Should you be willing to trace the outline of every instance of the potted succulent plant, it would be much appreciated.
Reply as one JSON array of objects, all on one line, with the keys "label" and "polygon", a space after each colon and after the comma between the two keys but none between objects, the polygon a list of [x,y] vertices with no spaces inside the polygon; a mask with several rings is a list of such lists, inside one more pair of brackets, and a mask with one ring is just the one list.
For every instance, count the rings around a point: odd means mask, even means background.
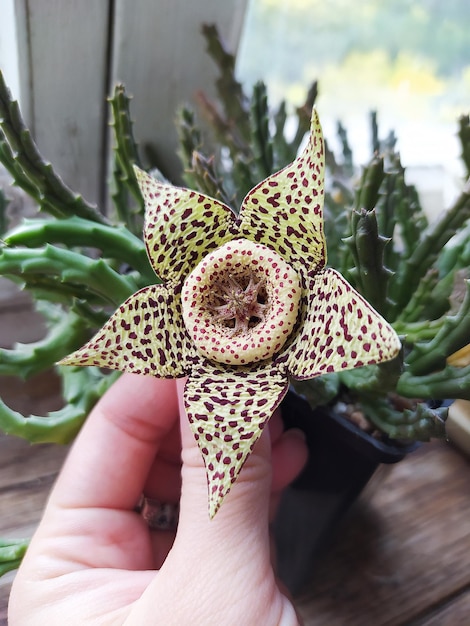
[{"label": "potted succulent plant", "polygon": [[[444,436],[445,408],[436,407],[436,400],[470,397],[470,367],[455,354],[469,343],[470,315],[465,271],[469,237],[465,224],[470,214],[470,195],[466,189],[436,225],[428,226],[415,190],[404,183],[404,171],[393,149],[393,138],[380,142],[374,125],[374,156],[358,179],[343,128],[338,127],[344,151],[340,163],[323,142],[316,113],[305,150],[298,156],[300,144],[308,132],[317,87],[311,88],[306,103],[296,113],[297,128],[292,140],[286,137],[287,112],[284,104],[272,115],[263,83],[258,84],[249,99],[234,76],[234,58],[223,49],[214,27],[204,27],[209,51],[221,69],[218,106],[199,94],[199,102],[215,132],[215,146],[206,150],[193,113],[184,107],[178,118],[186,190],[167,184],[163,163],[146,173],[132,136],[128,98],[122,85],[116,87],[110,101],[115,138],[111,193],[115,212],[108,217],[69,189],[40,155],[0,76],[0,160],[18,185],[28,193],[48,217],[28,220],[9,232],[5,220],[5,196],[0,201],[3,246],[0,250],[0,274],[19,283],[30,292],[51,329],[42,341],[0,353],[0,374],[25,377],[56,365],[63,381],[64,408],[45,417],[20,415],[0,402],[0,429],[35,442],[68,442],[75,436],[92,405],[120,373],[103,371],[103,367],[167,376],[192,374],[186,389],[189,416],[207,463],[211,515],[215,514],[267,419],[287,390],[290,373],[295,394],[287,400],[285,415],[298,414],[306,408],[326,407],[347,417],[323,418],[386,452],[372,463],[396,460],[408,451],[409,442]],[[204,326],[208,317],[233,330],[231,343],[208,341]],[[0,548],[5,570],[16,566],[26,543],[10,541]],[[465,164],[470,169],[470,123],[462,117],[460,130]],[[242,386],[244,392],[236,408],[245,411],[246,424],[231,423],[229,409]],[[198,415],[226,415],[227,423],[205,425]],[[255,354],[247,358],[238,338],[250,335]],[[300,189],[305,222],[299,217],[292,185]],[[262,270],[238,271],[248,256]],[[227,455],[210,442],[231,441]],[[323,223],[331,267],[327,268]],[[157,343],[148,338],[147,325],[152,336],[161,335]],[[461,239],[448,245],[458,231]],[[326,188],[322,176],[326,160]],[[162,231],[159,219],[169,223]]]}]

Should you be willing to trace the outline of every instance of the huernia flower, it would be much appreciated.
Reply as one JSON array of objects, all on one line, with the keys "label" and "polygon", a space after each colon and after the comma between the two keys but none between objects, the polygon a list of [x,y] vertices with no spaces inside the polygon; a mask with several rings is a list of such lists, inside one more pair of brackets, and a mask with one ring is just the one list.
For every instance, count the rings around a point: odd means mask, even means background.
[{"label": "huernia flower", "polygon": [[64,364],[97,366],[159,377],[188,377],[184,392],[187,415],[205,462],[209,491],[209,514],[215,515],[272,414],[288,390],[289,378],[304,379],[391,359],[400,351],[400,341],[390,325],[333,269],[326,268],[326,248],[323,229],[324,171],[324,145],[318,117],[314,110],[309,140],[303,152],[293,163],[264,180],[247,194],[237,217],[228,206],[198,192],[161,183],[136,167],[136,174],[146,207],[144,237],[152,267],[163,283],[144,288],[125,301],[90,342],[64,360]]}]

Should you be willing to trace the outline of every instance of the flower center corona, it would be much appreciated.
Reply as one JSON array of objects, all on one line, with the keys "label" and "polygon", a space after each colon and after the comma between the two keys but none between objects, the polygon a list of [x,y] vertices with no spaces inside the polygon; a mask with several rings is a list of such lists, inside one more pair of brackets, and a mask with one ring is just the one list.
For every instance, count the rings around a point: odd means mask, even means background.
[{"label": "flower center corona", "polygon": [[238,239],[227,243],[205,257],[185,280],[182,293],[183,318],[187,329],[198,350],[208,359],[227,364],[246,364],[267,359],[280,350],[293,330],[297,317],[301,288],[297,273],[276,253],[267,247],[244,239]]}]

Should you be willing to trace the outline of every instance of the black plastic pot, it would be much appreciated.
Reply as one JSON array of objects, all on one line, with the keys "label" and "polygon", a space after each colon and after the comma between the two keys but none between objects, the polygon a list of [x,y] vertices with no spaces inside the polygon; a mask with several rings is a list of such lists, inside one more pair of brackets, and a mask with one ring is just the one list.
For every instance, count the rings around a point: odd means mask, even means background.
[{"label": "black plastic pot", "polygon": [[284,492],[274,526],[279,575],[292,593],[297,593],[312,574],[316,558],[329,544],[339,522],[380,465],[396,463],[417,447],[417,443],[405,446],[391,440],[386,442],[375,439],[343,417],[319,408],[312,410],[307,402],[291,390],[282,402],[283,419],[287,428],[298,427],[305,432],[309,449],[309,461],[298,479]]}]

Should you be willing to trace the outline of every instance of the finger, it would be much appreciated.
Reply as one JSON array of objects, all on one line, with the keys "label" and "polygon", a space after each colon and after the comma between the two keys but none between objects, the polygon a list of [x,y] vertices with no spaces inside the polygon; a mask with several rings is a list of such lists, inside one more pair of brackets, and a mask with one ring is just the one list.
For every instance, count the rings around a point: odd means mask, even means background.
[{"label": "finger", "polygon": [[148,497],[159,500],[160,502],[176,504],[180,501],[181,487],[181,440],[179,419],[175,421],[171,430],[160,447],[158,454],[155,458],[150,468],[143,490],[143,494]]},{"label": "finger", "polygon": [[307,447],[304,433],[298,429],[291,429],[284,432],[272,446],[272,478],[271,491],[270,514],[270,521],[273,521],[277,512],[283,490],[298,476],[304,467],[308,457],[308,447]]},{"label": "finger", "polygon": [[268,423],[269,430],[271,443],[273,447],[282,435],[284,431],[284,425],[282,420],[282,416],[280,408],[277,408],[274,412],[271,418]]},{"label": "finger", "polygon": [[174,551],[191,552],[193,557],[203,559],[207,564],[208,558],[220,562],[227,559],[233,564],[246,558],[247,544],[256,548],[253,558],[264,564],[269,563],[268,513],[271,478],[270,449],[269,432],[266,428],[248,459],[214,519],[210,520],[208,512],[208,492],[206,474],[202,457],[188,422],[183,404],[181,384],[178,383],[180,404],[182,443],[182,491],[180,507],[180,519]]},{"label": "finger", "polygon": [[139,498],[148,473],[160,444],[177,421],[178,409],[175,381],[158,379],[125,373],[107,392],[92,411],[73,446],[51,497],[51,503],[69,507],[97,507],[127,509],[134,507]]},{"label": "finger", "polygon": [[272,446],[272,491],[276,493],[281,491],[287,487],[300,473],[307,462],[308,452],[304,433],[299,429],[291,429],[284,432]]}]

